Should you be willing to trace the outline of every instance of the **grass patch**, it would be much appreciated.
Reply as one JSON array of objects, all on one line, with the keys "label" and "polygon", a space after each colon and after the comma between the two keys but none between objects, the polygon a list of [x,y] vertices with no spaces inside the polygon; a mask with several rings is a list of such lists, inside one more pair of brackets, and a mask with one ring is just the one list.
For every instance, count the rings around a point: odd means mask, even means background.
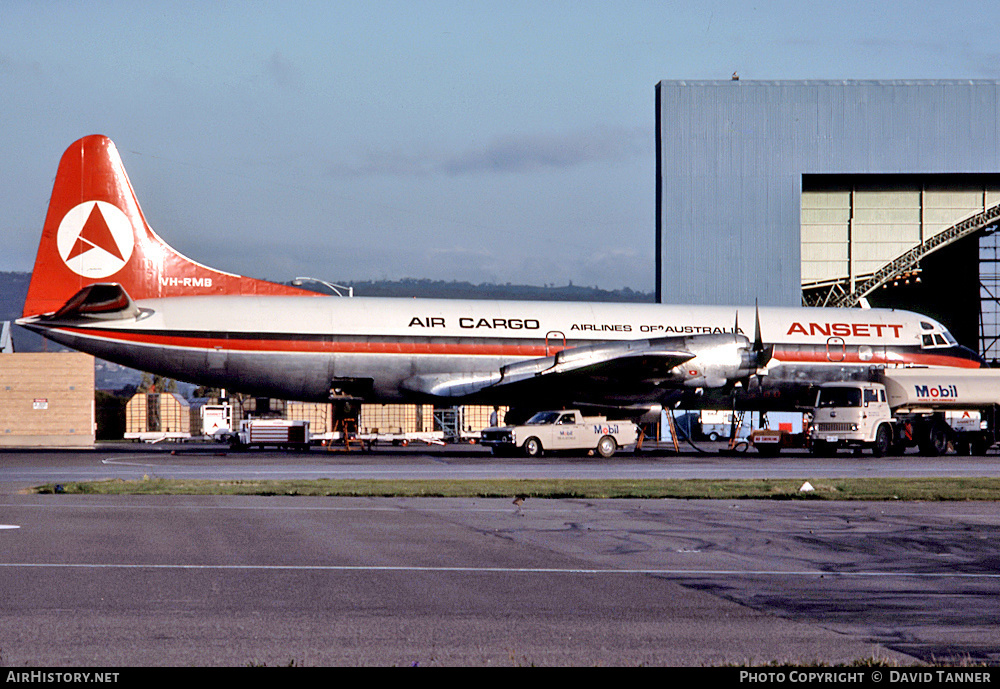
[{"label": "grass patch", "polygon": [[625,498],[845,500],[964,501],[1000,501],[1000,478],[956,478],[808,479],[815,491],[800,492],[805,479],[661,480],[550,480],[546,479],[440,480],[392,480],[334,479],[267,481],[230,481],[176,480],[145,477],[134,481],[114,480],[41,485],[30,490],[34,493],[94,494],[105,495],[220,495],[402,497],[463,497],[494,498],[521,495],[537,498],[587,498],[592,499]]}]

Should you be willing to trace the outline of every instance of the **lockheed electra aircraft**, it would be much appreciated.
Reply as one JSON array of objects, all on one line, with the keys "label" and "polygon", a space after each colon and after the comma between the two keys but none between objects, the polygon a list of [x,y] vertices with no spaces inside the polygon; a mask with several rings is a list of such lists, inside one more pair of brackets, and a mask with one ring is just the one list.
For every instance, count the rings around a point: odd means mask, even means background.
[{"label": "lockheed electra aircraft", "polygon": [[60,162],[20,325],[62,344],[126,366],[190,382],[264,396],[306,401],[327,401],[338,398],[383,403],[410,401],[501,404],[535,408],[570,405],[640,410],[663,404],[691,403],[703,406],[786,409],[811,401],[811,387],[824,381],[866,379],[874,368],[905,366],[981,367],[981,358],[959,344],[939,322],[917,314],[899,310],[693,306],[337,297],[215,270],[190,260],[169,247],[147,224],[113,142],[104,136],[89,136],[71,144]]}]

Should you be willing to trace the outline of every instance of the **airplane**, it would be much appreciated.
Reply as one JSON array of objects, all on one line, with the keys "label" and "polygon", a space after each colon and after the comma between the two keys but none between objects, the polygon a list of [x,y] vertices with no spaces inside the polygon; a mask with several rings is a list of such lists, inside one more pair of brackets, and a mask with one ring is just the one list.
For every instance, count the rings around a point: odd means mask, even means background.
[{"label": "airplane", "polygon": [[[152,231],[142,212],[114,143],[102,135],[80,138],[67,149],[59,165],[23,313],[17,323],[59,343],[132,368],[198,384],[282,399],[325,402],[347,400],[371,403],[499,404],[531,410],[569,406],[618,410],[623,418],[667,405],[690,404],[694,408],[795,409],[811,403],[815,385],[832,380],[863,380],[877,368],[902,366],[983,367],[986,363],[973,351],[959,345],[944,326],[931,318],[903,310],[413,299],[334,296],[212,269],[179,254]],[[753,340],[740,327],[753,321]]]}]

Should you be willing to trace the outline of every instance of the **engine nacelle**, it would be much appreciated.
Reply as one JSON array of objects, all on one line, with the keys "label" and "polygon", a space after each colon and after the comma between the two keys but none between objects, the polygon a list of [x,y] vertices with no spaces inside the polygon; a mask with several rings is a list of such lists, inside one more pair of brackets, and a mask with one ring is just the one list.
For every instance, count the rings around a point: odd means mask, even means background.
[{"label": "engine nacelle", "polygon": [[744,334],[733,333],[727,334],[710,334],[685,337],[682,347],[696,356],[673,368],[667,381],[673,384],[681,384],[687,387],[719,388],[761,373],[761,369],[770,357],[769,349],[757,349]]}]

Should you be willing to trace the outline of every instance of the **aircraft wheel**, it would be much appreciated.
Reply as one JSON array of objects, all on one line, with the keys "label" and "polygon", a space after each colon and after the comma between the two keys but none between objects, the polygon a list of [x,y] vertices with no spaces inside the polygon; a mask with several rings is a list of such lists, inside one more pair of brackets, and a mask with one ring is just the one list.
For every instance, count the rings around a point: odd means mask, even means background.
[{"label": "aircraft wheel", "polygon": [[614,438],[606,435],[601,438],[598,443],[596,449],[599,455],[604,458],[609,458],[613,456],[617,449],[617,444]]},{"label": "aircraft wheel", "polygon": [[541,456],[543,449],[541,443],[538,438],[532,437],[526,440],[522,447],[524,454],[528,457],[536,457]]}]

